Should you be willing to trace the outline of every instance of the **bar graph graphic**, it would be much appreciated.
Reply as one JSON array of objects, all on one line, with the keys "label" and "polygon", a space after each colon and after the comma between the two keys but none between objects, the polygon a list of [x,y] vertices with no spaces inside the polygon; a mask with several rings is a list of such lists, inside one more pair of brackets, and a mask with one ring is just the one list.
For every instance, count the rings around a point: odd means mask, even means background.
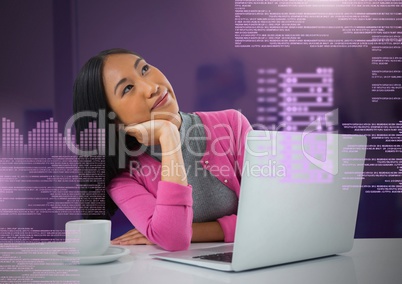
[{"label": "bar graph graphic", "polygon": [[[314,131],[322,133],[336,131],[337,119],[337,113],[334,109],[334,71],[332,67],[318,67],[311,71],[296,71],[292,67],[288,67],[283,70],[276,68],[258,68],[257,73],[257,122],[262,129],[296,132],[300,132],[304,135]],[[296,143],[283,134],[283,139],[275,144],[281,154],[271,156],[277,168],[282,167],[283,176],[282,181],[289,183],[324,183],[333,181],[333,176],[306,160],[305,155],[324,162],[326,156],[335,157],[333,152],[338,142],[328,137],[324,140],[310,141],[308,147],[304,148],[303,156],[294,153],[301,153],[300,147],[308,145],[301,145],[303,141]],[[337,161],[328,161],[336,165]]]},{"label": "bar graph graphic", "polygon": [[[333,68],[329,67],[318,67],[312,72],[295,72],[291,66],[282,71],[275,68],[261,68],[257,70],[257,122],[267,126],[275,125],[276,128],[289,131],[302,131],[312,123],[317,120],[324,120],[324,115],[334,109]],[[326,128],[322,125],[317,125],[319,131],[332,131],[332,127]]]},{"label": "bar graph graphic", "polygon": [[99,154],[104,153],[105,145],[105,129],[98,128],[96,122],[89,123],[89,127],[80,133],[80,145],[76,145],[75,140],[77,139],[69,128],[64,135],[60,132],[58,123],[52,118],[37,122],[36,127],[28,132],[26,143],[24,140],[24,136],[11,120],[3,117],[2,122],[1,150],[2,156],[18,156],[65,155],[74,155],[72,149],[78,149],[84,151],[89,151],[97,149]]}]

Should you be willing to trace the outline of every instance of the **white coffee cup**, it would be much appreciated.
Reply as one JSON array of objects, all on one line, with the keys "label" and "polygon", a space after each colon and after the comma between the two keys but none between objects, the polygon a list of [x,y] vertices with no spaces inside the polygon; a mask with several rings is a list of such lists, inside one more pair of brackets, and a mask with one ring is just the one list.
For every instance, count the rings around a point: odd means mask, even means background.
[{"label": "white coffee cup", "polygon": [[67,222],[65,226],[66,234],[66,243],[68,247],[73,249],[73,252],[70,254],[76,254],[80,256],[99,256],[105,253],[110,246],[111,230],[111,220],[91,220],[87,219],[85,220],[75,220]]}]

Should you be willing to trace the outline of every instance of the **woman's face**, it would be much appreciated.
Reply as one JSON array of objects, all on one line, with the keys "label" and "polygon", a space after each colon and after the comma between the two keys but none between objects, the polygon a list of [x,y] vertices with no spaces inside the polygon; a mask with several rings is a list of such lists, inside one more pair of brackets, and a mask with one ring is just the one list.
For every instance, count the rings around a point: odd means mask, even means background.
[{"label": "woman's face", "polygon": [[103,76],[103,80],[107,101],[112,110],[116,113],[119,122],[125,125],[135,124],[157,119],[162,119],[171,121],[178,126],[180,126],[180,117],[178,113],[179,109],[175,95],[172,86],[160,70],[155,67],[148,64],[143,58],[130,54],[115,54],[107,56],[104,63]]}]

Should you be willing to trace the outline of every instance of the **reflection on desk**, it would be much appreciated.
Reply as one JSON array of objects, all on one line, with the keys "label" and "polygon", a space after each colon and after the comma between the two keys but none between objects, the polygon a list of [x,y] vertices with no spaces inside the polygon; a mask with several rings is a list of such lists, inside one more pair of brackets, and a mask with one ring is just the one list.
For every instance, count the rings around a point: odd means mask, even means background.
[{"label": "reflection on desk", "polygon": [[[124,246],[130,249],[131,254],[110,263],[93,265],[68,265],[59,258],[54,256],[63,244],[57,243],[23,244],[0,244],[0,283],[28,283],[36,281],[35,283],[78,283],[82,284],[93,283],[107,284],[140,283],[242,283],[278,283],[282,284],[291,283],[352,283],[369,283],[399,284],[402,277],[400,266],[402,262],[402,239],[357,239],[351,252],[340,255],[242,272],[223,272],[155,259],[149,255],[163,251],[156,246]],[[200,243],[191,245],[192,248],[204,248],[218,245],[222,243]]]}]

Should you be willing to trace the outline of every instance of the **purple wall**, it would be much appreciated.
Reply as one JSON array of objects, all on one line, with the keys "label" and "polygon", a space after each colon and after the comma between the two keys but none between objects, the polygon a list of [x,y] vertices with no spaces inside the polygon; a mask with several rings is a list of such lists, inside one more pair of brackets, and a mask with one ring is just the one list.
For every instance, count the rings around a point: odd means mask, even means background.
[{"label": "purple wall", "polygon": [[17,0],[7,0],[2,2],[2,7],[0,11],[0,26],[2,27],[0,31],[1,45],[0,84],[0,110],[1,116],[11,118],[15,121],[17,126],[24,128],[24,113],[26,110],[39,109],[44,109],[48,110],[54,108],[54,76],[53,21],[52,0],[31,1]]}]

